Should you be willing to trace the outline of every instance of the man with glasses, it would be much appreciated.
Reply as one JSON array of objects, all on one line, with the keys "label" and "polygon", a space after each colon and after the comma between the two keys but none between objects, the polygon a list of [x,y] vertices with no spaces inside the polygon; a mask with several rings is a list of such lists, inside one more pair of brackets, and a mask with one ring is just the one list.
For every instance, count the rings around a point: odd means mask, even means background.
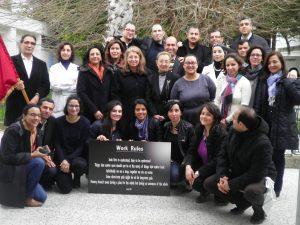
[{"label": "man with glasses", "polygon": [[42,98],[48,95],[50,89],[49,76],[46,64],[45,62],[33,56],[33,52],[36,44],[36,37],[30,34],[26,34],[22,36],[20,43],[20,54],[11,57],[20,79],[20,81],[16,84],[15,89],[9,96],[6,101],[6,109],[4,123],[5,126],[8,126],[14,122],[21,116],[23,107],[27,104],[21,92],[24,88],[28,96],[31,104],[37,104],[40,98]]}]

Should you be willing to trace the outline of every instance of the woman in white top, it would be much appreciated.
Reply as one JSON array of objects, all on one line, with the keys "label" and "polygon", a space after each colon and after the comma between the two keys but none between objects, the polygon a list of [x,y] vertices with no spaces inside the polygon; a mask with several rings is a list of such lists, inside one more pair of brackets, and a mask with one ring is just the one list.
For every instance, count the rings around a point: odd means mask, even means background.
[{"label": "woman in white top", "polygon": [[217,80],[224,80],[217,86],[215,102],[219,107],[221,111],[222,117],[223,118],[221,122],[229,124],[232,120],[233,115],[240,105],[244,105],[248,106],[250,101],[251,95],[251,86],[249,80],[242,75],[241,72],[243,68],[243,61],[238,55],[234,53],[230,53],[225,57],[223,66],[224,68],[224,74],[220,75]]},{"label": "woman in white top", "polygon": [[64,42],[58,45],[57,56],[59,62],[51,66],[49,72],[50,83],[52,92],[52,97],[55,103],[54,114],[55,118],[63,115],[63,110],[66,103],[66,99],[71,95],[76,93],[76,86],[78,74],[78,65],[72,63],[74,56],[74,49],[72,43]]},{"label": "woman in white top", "polygon": [[225,57],[225,53],[223,49],[220,45],[214,45],[216,46],[212,47],[212,52],[213,62],[209,65],[204,67],[202,73],[203,74],[204,74],[211,78],[211,79],[215,84],[217,87],[217,78],[221,75],[223,74],[223,61]]}]

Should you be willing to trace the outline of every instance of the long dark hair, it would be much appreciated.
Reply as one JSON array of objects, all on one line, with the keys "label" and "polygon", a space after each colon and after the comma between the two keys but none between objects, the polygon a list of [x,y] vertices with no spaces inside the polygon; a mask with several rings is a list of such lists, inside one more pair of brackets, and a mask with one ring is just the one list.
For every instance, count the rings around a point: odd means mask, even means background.
[{"label": "long dark hair", "polygon": [[247,52],[245,60],[245,62],[249,64],[250,66],[250,57],[252,53],[253,50],[258,49],[261,51],[262,55],[262,60],[261,64],[264,64],[265,60],[266,54],[265,50],[260,46],[252,46]]},{"label": "long dark hair", "polygon": [[244,62],[242,58],[235,53],[230,53],[226,55],[223,61],[223,68],[225,72],[225,73],[223,74],[228,75],[227,73],[226,66],[226,62],[228,58],[232,58],[233,59],[238,63],[239,67],[238,73],[240,73],[244,72],[243,62],[244,64]]},{"label": "long dark hair", "polygon": [[125,63],[124,58],[125,49],[123,45],[120,40],[116,39],[112,39],[106,46],[105,53],[105,62],[106,66],[109,66],[114,64],[114,62],[110,54],[110,47],[111,49],[112,45],[117,44],[120,46],[121,52],[120,58],[117,64],[120,68],[123,68]]},{"label": "long dark hair", "polygon": [[85,65],[89,63],[89,55],[91,50],[94,49],[94,48],[99,50],[100,52],[101,58],[100,65],[103,65],[104,61],[103,63],[104,57],[103,48],[99,46],[93,46],[89,48],[83,58],[83,65]]},{"label": "long dark hair", "polygon": [[65,45],[66,47],[67,45],[70,46],[71,50],[71,55],[69,59],[70,62],[73,62],[75,54],[73,45],[69,42],[63,42],[59,44],[57,48],[57,58],[60,63],[63,60],[61,56],[61,52]]},{"label": "long dark hair", "polygon": [[79,104],[80,112],[79,110],[78,116],[81,115],[82,111],[82,106],[81,99],[76,95],[71,95],[67,98],[65,106],[63,111],[65,115],[68,115],[68,105],[71,100],[77,100]]},{"label": "long dark hair", "polygon": [[[109,102],[108,102],[106,107],[106,111],[103,122],[103,126],[104,136],[106,136],[109,140],[110,138],[111,140],[112,119],[111,121],[110,114],[114,107],[119,105],[123,110],[123,106],[121,102],[117,100],[113,100]],[[121,120],[116,123],[116,130],[121,131],[121,134],[123,129],[122,121],[122,117]]]},{"label": "long dark hair", "polygon": [[277,51],[272,51],[267,57],[265,61],[265,63],[263,67],[264,74],[263,78],[267,79],[270,75],[270,72],[268,66],[269,59],[273,56],[276,55],[281,63],[282,67],[281,69],[283,74],[283,77],[286,77],[287,73],[285,60],[284,59],[281,53]]},{"label": "long dark hair", "polygon": [[222,118],[221,112],[220,111],[218,107],[212,102],[208,102],[208,103],[203,104],[200,108],[197,115],[198,115],[198,118],[200,118],[200,116],[204,108],[206,108],[210,114],[211,113],[213,116],[213,122],[212,129],[216,124],[220,124],[220,122]]}]

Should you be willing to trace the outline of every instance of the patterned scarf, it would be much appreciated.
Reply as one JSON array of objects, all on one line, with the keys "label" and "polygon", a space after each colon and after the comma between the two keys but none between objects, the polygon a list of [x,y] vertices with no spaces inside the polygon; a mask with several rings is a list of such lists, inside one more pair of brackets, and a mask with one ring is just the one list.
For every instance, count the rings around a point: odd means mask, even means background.
[{"label": "patterned scarf", "polygon": [[277,88],[276,86],[278,81],[279,81],[282,76],[282,71],[279,71],[279,72],[272,75],[272,73],[267,80],[268,90],[268,98],[269,106],[273,106],[273,105],[275,101],[275,99]]},{"label": "patterned scarf", "polygon": [[245,76],[248,80],[255,80],[259,74],[260,70],[261,70],[262,66],[260,63],[257,67],[253,68],[251,68],[250,64],[247,68]]},{"label": "patterned scarf", "polygon": [[227,85],[226,87],[221,95],[221,106],[222,104],[221,110],[222,116],[223,118],[227,118],[232,102],[233,98],[233,94],[235,86],[240,78],[243,76],[239,74],[235,77],[232,77],[228,75],[226,77]]},{"label": "patterned scarf", "polygon": [[138,136],[140,140],[144,140],[148,141],[148,116],[145,118],[146,119],[140,122],[138,119],[136,119],[135,124],[135,126],[138,130]]}]

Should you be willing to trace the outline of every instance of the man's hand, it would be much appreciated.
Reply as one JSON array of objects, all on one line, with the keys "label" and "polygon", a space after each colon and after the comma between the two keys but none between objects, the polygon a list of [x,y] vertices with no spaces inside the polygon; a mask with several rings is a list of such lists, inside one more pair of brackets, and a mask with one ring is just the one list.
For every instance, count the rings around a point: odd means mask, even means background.
[{"label": "man's hand", "polygon": [[219,191],[225,194],[227,194],[229,191],[230,190],[228,182],[228,177],[225,176],[225,177],[220,178],[219,183],[217,184]]},{"label": "man's hand", "polygon": [[99,135],[96,139],[96,140],[103,141],[109,141],[109,139],[108,139],[103,135]]},{"label": "man's hand", "polygon": [[15,86],[15,89],[20,90],[26,89],[25,88],[25,86],[23,81],[21,80],[19,80]]},{"label": "man's hand", "polygon": [[103,118],[103,114],[98,110],[94,115],[94,116],[97,120],[101,120]]},{"label": "man's hand", "polygon": [[190,165],[187,165],[186,168],[185,174],[186,180],[190,183],[188,184],[193,185],[195,179],[195,175],[193,170]]},{"label": "man's hand", "polygon": [[47,166],[51,168],[57,167],[56,166],[54,162],[53,162],[50,156],[47,155],[42,158],[45,160]]},{"label": "man's hand", "polygon": [[37,95],[36,95],[30,100],[29,104],[37,104],[39,100],[39,96]]},{"label": "man's hand", "polygon": [[67,160],[63,160],[60,165],[60,167],[61,171],[65,173],[69,173],[70,171],[70,165],[68,161]]},{"label": "man's hand", "polygon": [[39,149],[43,148],[42,147],[38,147],[36,150],[31,153],[31,158],[36,158],[41,157],[42,158],[46,156],[47,156],[47,155],[40,152],[39,153]]},{"label": "man's hand", "polygon": [[158,120],[161,121],[165,120],[164,116],[158,115],[154,115],[153,117]]}]

